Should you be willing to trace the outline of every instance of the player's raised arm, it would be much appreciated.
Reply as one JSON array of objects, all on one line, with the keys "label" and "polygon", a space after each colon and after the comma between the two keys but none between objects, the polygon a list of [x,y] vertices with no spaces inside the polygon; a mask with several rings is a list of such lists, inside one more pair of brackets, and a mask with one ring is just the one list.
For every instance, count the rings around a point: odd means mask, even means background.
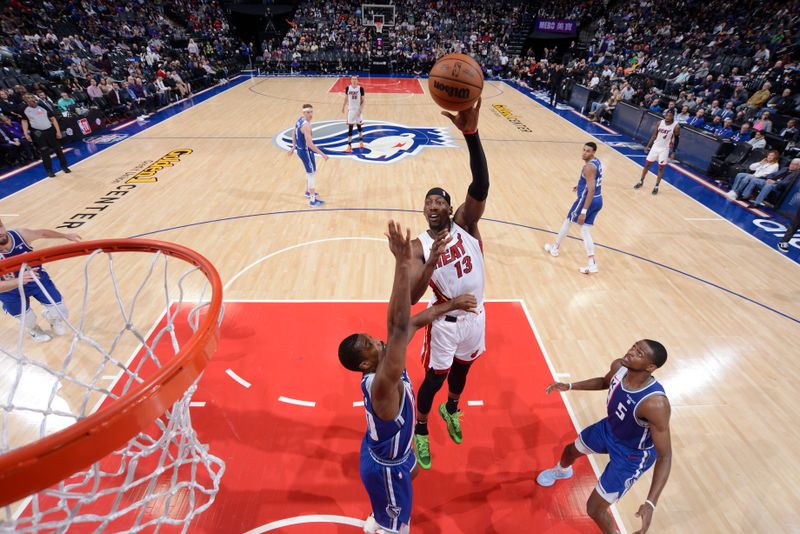
[{"label": "player's raised arm", "polygon": [[405,368],[407,347],[409,342],[410,308],[409,275],[411,256],[411,241],[409,228],[405,233],[397,222],[389,221],[387,234],[390,249],[395,257],[395,275],[387,315],[387,338],[386,355],[378,365],[372,387],[373,407],[380,418],[388,420],[394,418],[400,406],[400,390],[398,386]]},{"label": "player's raised arm", "polygon": [[653,444],[656,450],[656,458],[651,485],[646,501],[640,507],[635,516],[642,518],[642,528],[633,534],[645,534],[648,530],[661,493],[666,485],[671,469],[671,459],[672,454],[669,424],[671,409],[668,398],[663,395],[656,395],[645,400],[639,407],[636,414],[637,418],[646,420],[649,424]]},{"label": "player's raised arm", "polygon": [[29,243],[39,239],[47,238],[52,239],[63,239],[75,242],[81,240],[80,235],[75,233],[64,233],[48,229],[19,229],[17,230],[22,238]]},{"label": "player's raised arm", "polygon": [[411,317],[411,326],[409,330],[409,341],[418,329],[428,325],[437,318],[450,312],[456,310],[462,310],[476,313],[477,304],[477,300],[472,294],[465,294],[443,303],[436,304],[417,314]]},{"label": "player's raised arm", "polygon": [[418,302],[424,294],[437,263],[446,246],[453,240],[448,230],[443,230],[437,234],[436,239],[432,245],[429,257],[427,261],[425,260],[421,242],[418,238],[412,242],[412,262],[411,285],[411,303],[414,304]]},{"label": "player's raised arm", "polygon": [[478,126],[479,112],[481,105],[480,97],[474,107],[461,111],[456,115],[445,111],[441,113],[450,119],[458,129],[463,132],[470,156],[470,164],[472,175],[472,179],[465,202],[456,211],[454,218],[455,222],[477,238],[477,224],[483,214],[489,187],[489,176],[488,167],[483,149],[478,133]]},{"label": "player's raised arm", "polygon": [[597,377],[573,383],[566,383],[556,382],[549,385],[546,389],[547,395],[553,391],[568,391],[573,390],[594,391],[608,389],[612,378],[622,365],[622,359],[617,359],[612,362],[610,369],[606,375],[602,377]]}]

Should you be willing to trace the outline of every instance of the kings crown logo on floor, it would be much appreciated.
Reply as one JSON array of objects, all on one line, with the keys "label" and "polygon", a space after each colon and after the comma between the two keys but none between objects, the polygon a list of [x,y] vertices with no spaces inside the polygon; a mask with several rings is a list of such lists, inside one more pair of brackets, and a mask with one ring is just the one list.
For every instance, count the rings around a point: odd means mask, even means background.
[{"label": "kings crown logo on floor", "polygon": [[[347,144],[348,128],[346,122],[341,121],[321,121],[312,123],[313,143],[328,156],[350,158],[364,162],[385,164],[397,162],[409,156],[418,154],[423,148],[453,148],[457,147],[447,127],[410,127],[398,124],[379,121],[364,121],[362,126],[364,143],[364,149],[359,147],[357,128],[353,129],[352,152],[347,152]],[[292,143],[292,128],[288,128],[275,136],[274,143],[283,150],[290,150]]]}]

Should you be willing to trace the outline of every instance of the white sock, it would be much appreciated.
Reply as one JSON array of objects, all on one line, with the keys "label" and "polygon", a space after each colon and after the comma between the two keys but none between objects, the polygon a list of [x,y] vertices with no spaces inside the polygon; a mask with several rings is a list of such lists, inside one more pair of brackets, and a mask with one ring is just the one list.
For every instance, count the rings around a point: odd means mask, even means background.
[{"label": "white sock", "polygon": [[[594,257],[594,243],[591,236],[590,231],[590,225],[581,225],[580,229],[586,251],[588,257]],[[594,262],[591,259],[590,264]]]},{"label": "white sock", "polygon": [[557,249],[563,240],[567,236],[570,227],[572,223],[567,218],[563,224],[557,236],[554,244]]}]

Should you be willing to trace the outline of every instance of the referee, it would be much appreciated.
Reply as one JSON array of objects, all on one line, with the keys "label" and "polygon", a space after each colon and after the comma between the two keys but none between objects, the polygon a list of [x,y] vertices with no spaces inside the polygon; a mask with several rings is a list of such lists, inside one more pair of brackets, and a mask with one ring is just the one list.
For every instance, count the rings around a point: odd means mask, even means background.
[{"label": "referee", "polygon": [[36,96],[32,94],[24,94],[23,99],[27,105],[23,111],[22,124],[24,135],[27,140],[35,143],[38,148],[49,177],[55,177],[52,166],[51,151],[55,152],[59,160],[62,170],[66,173],[71,173],[59,142],[62,137],[59,125],[51,111],[37,104]]}]

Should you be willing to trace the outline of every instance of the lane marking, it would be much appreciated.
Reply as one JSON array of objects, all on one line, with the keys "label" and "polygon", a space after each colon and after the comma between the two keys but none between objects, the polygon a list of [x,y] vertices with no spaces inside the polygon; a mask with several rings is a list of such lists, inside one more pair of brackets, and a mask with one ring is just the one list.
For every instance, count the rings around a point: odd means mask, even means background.
[{"label": "lane marking", "polygon": [[352,404],[353,407],[362,407],[364,406],[364,402],[362,401],[354,401]]},{"label": "lane marking", "polygon": [[315,407],[317,402],[311,401],[307,401],[295,399],[283,396],[279,396],[278,400],[285,403],[290,404],[307,407]]},{"label": "lane marking", "polygon": [[470,406],[484,406],[484,401],[480,400],[469,400],[471,401],[467,401],[467,405]]},{"label": "lane marking", "polygon": [[250,388],[252,384],[242,378],[238,375],[231,369],[230,368],[225,371],[227,375],[244,387],[246,388]]},{"label": "lane marking", "polygon": [[203,407],[207,404],[206,403],[205,401],[198,401],[194,402],[190,402],[189,404],[189,407]]},{"label": "lane marking", "polygon": [[346,525],[363,528],[365,524],[363,520],[344,516],[332,515],[308,515],[292,517],[271,522],[246,532],[244,534],[259,534],[288,526],[317,523],[325,523]]}]

